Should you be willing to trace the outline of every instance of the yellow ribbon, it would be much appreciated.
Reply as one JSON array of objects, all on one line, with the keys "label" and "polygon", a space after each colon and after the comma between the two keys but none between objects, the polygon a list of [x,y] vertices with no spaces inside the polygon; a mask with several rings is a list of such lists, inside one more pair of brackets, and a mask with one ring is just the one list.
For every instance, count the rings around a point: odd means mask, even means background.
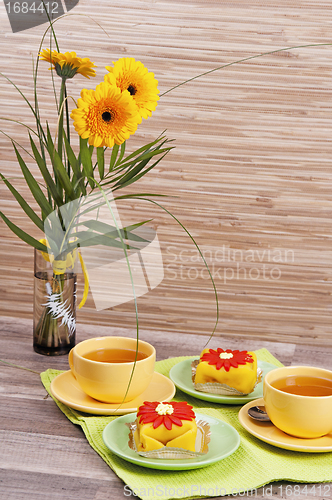
[{"label": "yellow ribbon", "polygon": [[79,253],[78,253],[82,269],[84,277],[84,290],[83,297],[79,305],[79,310],[85,303],[88,295],[89,287],[89,279],[87,269],[82,256],[81,255],[80,251]]},{"label": "yellow ribbon", "polygon": [[[87,269],[82,256],[81,256],[80,252],[77,252],[77,249],[75,249],[67,254],[66,260],[54,260],[54,255],[45,252],[40,251],[44,259],[52,264],[54,274],[57,275],[64,274],[67,268],[73,269],[76,259],[78,253],[83,273],[84,277],[84,290],[83,297],[79,305],[79,310],[85,303],[88,295],[89,287],[89,279]],[[39,242],[50,248],[49,242],[45,239],[40,239]]]},{"label": "yellow ribbon", "polygon": [[[50,253],[46,252],[41,251],[41,253],[45,261],[52,262],[53,262],[54,256],[49,254]],[[40,239],[39,242],[48,247],[49,248],[51,247],[46,239]]]}]

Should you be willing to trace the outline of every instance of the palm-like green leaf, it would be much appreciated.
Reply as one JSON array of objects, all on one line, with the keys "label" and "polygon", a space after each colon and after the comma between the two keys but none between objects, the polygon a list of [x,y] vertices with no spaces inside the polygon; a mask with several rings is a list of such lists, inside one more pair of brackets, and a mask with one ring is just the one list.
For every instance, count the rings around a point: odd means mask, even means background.
[{"label": "palm-like green leaf", "polygon": [[125,152],[126,145],[126,141],[124,141],[121,145],[120,150],[120,154],[114,167],[115,168],[120,164],[124,156]]},{"label": "palm-like green leaf", "polygon": [[[117,228],[101,221],[94,220],[90,220],[80,223],[89,229],[97,233],[93,234],[101,233],[106,235],[110,237],[118,238],[120,232],[124,239],[135,241],[143,242],[147,242],[149,241],[136,234],[132,232],[135,229],[150,221],[144,221],[118,230]],[[76,237],[78,233],[75,233]]]},{"label": "palm-like green leaf", "polygon": [[128,250],[130,249],[134,250],[138,250],[138,249],[127,244],[122,245],[122,242],[117,240],[113,237],[106,235],[98,234],[94,236],[89,236],[89,232],[84,232],[85,236],[82,236],[73,243],[71,243],[67,246],[66,251],[69,252],[78,247],[87,247],[99,245],[104,245],[110,247],[120,248],[123,249],[124,247]]},{"label": "palm-like green leaf", "polygon": [[33,176],[20,155],[14,144],[13,145],[18,161],[28,186],[31,192],[42,211],[43,219],[53,211],[53,209]]},{"label": "palm-like green leaf", "polygon": [[73,200],[77,198],[67,172],[58,153],[55,148],[52,139],[49,128],[47,130],[47,147],[53,167],[57,177],[69,200]]},{"label": "palm-like green leaf", "polygon": [[92,189],[96,186],[93,180],[94,175],[92,162],[90,150],[87,144],[87,139],[84,139],[80,138],[80,158],[83,166],[83,170],[85,174]]},{"label": "palm-like green leaf", "polygon": [[[124,164],[123,165],[120,170],[126,171],[120,174],[118,169],[117,171],[117,175],[110,178],[107,176],[102,184],[104,186],[112,184],[118,188],[117,186],[124,187],[124,185],[128,185],[128,181],[134,178],[148,163],[153,157],[158,155],[163,154],[162,158],[170,151],[171,147],[168,148],[160,149],[152,151],[145,153],[132,161]],[[146,174],[152,168],[148,168],[140,177]],[[158,161],[154,163],[152,169],[158,162]]]},{"label": "palm-like green leaf", "polygon": [[[124,171],[128,172],[134,168],[139,163],[146,160],[150,160],[154,156],[169,151],[174,148],[170,146],[166,148],[162,149],[162,147],[165,143],[170,142],[165,139],[160,142],[156,147],[152,148],[148,148],[146,147],[140,148],[141,153],[137,156],[137,151],[125,158],[120,165],[106,176],[107,179],[112,177],[112,182],[116,182],[124,175]],[[156,140],[155,142],[150,144],[155,144]]]},{"label": "palm-like green leaf", "polygon": [[2,179],[8,188],[12,193],[19,204],[29,218],[35,223],[37,227],[43,231],[44,230],[44,226],[43,222],[40,218],[33,210],[30,206],[20,194],[4,176],[0,173],[0,175]]},{"label": "palm-like green leaf", "polygon": [[[153,193],[134,193],[132,194],[122,195],[114,197],[114,201],[127,199],[134,198],[151,196],[156,197],[168,197],[168,195]],[[176,198],[178,197],[172,196]]]},{"label": "palm-like green leaf", "polygon": [[32,246],[38,250],[45,252],[48,252],[47,247],[31,236],[17,226],[13,223],[0,211],[0,216],[9,228],[22,240]]},{"label": "palm-like green leaf", "polygon": [[145,175],[157,165],[164,157],[168,151],[166,153],[149,167],[144,170],[143,169],[149,161],[149,159],[144,160],[139,164],[132,170],[122,177],[113,187],[114,191],[127,186],[135,182]]},{"label": "palm-like green leaf", "polygon": [[84,178],[80,169],[79,162],[74,152],[71,147],[69,141],[64,133],[64,139],[67,156],[71,167],[76,178],[73,181],[73,188],[77,196],[81,193],[84,195],[86,194],[86,189],[84,183]]},{"label": "palm-like green leaf", "polygon": [[57,206],[61,206],[63,202],[62,198],[52,177],[49,171],[34,142],[30,134],[30,141],[33,153],[37,164],[49,189],[51,194],[54,201]]},{"label": "palm-like green leaf", "polygon": [[151,151],[144,153],[132,160],[127,162],[127,158],[121,165],[121,166],[116,169],[115,169],[106,177],[108,178],[112,178],[113,182],[118,179],[123,175],[125,171],[128,172],[132,169],[135,168],[136,165],[142,161],[146,160],[150,161],[149,160],[151,157],[159,154],[159,151]]},{"label": "palm-like green leaf", "polygon": [[[134,158],[139,156],[146,151],[150,150],[151,148],[157,144],[157,143],[162,141],[162,145],[163,144],[166,142],[165,137],[161,137],[152,142],[147,144],[136,150],[125,158],[125,160],[121,163],[126,163]],[[116,162],[119,164],[120,166],[120,162]]]},{"label": "palm-like green leaf", "polygon": [[119,149],[119,145],[115,144],[114,145],[112,149],[112,152],[110,162],[109,172],[111,172],[114,168],[116,161]]},{"label": "palm-like green leaf", "polygon": [[[29,101],[22,92],[15,84],[12,80],[11,80],[4,74],[0,72],[0,75],[4,77],[10,84],[14,86],[14,87],[19,93],[23,98],[35,117],[37,122],[37,125],[40,124],[39,118]],[[43,133],[43,131],[41,128],[41,132]]]},{"label": "palm-like green leaf", "polygon": [[102,147],[98,147],[97,150],[97,156],[98,168],[100,179],[101,181],[104,177],[105,162],[104,157],[104,148]]}]

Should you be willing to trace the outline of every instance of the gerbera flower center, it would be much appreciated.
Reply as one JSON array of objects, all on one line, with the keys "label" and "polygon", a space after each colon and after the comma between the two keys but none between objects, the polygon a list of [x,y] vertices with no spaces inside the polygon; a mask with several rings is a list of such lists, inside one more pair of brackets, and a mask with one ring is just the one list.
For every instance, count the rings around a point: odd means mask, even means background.
[{"label": "gerbera flower center", "polygon": [[109,111],[104,111],[102,114],[102,118],[105,122],[109,123],[109,122],[113,121],[114,117],[114,114]]},{"label": "gerbera flower center", "polygon": [[229,359],[233,358],[233,353],[223,352],[219,354],[219,358],[222,359]]},{"label": "gerbera flower center", "polygon": [[173,414],[174,410],[173,406],[168,404],[161,403],[156,407],[155,411],[160,415],[169,415]]},{"label": "gerbera flower center", "polygon": [[130,84],[127,88],[127,89],[131,95],[135,95],[137,91],[136,87],[134,85]]}]

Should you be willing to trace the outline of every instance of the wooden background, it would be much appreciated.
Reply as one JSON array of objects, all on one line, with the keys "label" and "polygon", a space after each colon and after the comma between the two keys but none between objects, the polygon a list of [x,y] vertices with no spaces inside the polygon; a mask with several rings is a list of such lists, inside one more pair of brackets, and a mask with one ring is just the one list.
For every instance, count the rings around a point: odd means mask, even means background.
[{"label": "wooden background", "polygon": [[[210,73],[164,95],[152,117],[143,123],[128,143],[128,149],[133,150],[156,137],[165,129],[169,138],[175,139],[176,147],[152,173],[132,188],[132,192],[154,192],[170,195],[162,202],[189,230],[201,248],[214,276],[219,295],[220,315],[217,336],[246,336],[250,339],[325,345],[332,346],[331,247],[332,183],[331,99],[332,81],[331,68],[332,46],[290,49],[257,58]],[[94,88],[103,78],[105,67],[123,55],[141,60],[157,77],[161,93],[185,80],[223,65],[266,52],[301,45],[331,43],[330,2],[307,0],[272,2],[268,0],[233,0],[229,2],[194,0],[151,0],[80,1],[69,16],[55,24],[61,51],[76,51],[80,57],[88,57],[98,65],[97,79],[91,80],[78,76],[68,84],[69,92],[76,100],[82,88]],[[165,277],[161,285],[137,301],[141,328],[210,335],[216,315],[213,289],[191,240],[169,216],[151,205],[133,201],[126,212],[131,222],[153,217],[152,227],[157,229],[163,252]],[[33,250],[16,238],[1,220],[0,225],[0,314],[32,318]],[[30,100],[33,96],[32,57],[36,57],[45,25],[12,34],[3,2],[0,6],[0,45],[1,71],[15,83]],[[97,313],[90,293],[87,305],[78,312],[78,322],[128,327],[136,325],[133,302]],[[33,117],[20,95],[4,78],[0,76],[0,115],[33,126]],[[0,170],[35,205],[23,181],[7,135],[0,134]],[[39,66],[38,88],[43,119],[50,122],[54,131],[56,120],[50,75],[47,62]],[[0,185],[0,209],[15,223],[41,237],[29,223],[5,186]],[[0,129],[28,149],[27,130],[17,123],[1,120]],[[37,167],[27,160],[38,180]]]}]

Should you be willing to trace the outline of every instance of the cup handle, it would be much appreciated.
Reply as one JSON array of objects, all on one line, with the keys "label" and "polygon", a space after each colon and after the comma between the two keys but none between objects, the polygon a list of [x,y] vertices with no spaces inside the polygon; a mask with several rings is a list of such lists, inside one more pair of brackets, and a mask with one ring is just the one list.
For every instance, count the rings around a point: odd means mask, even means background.
[{"label": "cup handle", "polygon": [[68,358],[69,365],[72,373],[75,378],[76,378],[74,370],[73,357],[73,352],[74,348],[72,348],[69,353]]}]

